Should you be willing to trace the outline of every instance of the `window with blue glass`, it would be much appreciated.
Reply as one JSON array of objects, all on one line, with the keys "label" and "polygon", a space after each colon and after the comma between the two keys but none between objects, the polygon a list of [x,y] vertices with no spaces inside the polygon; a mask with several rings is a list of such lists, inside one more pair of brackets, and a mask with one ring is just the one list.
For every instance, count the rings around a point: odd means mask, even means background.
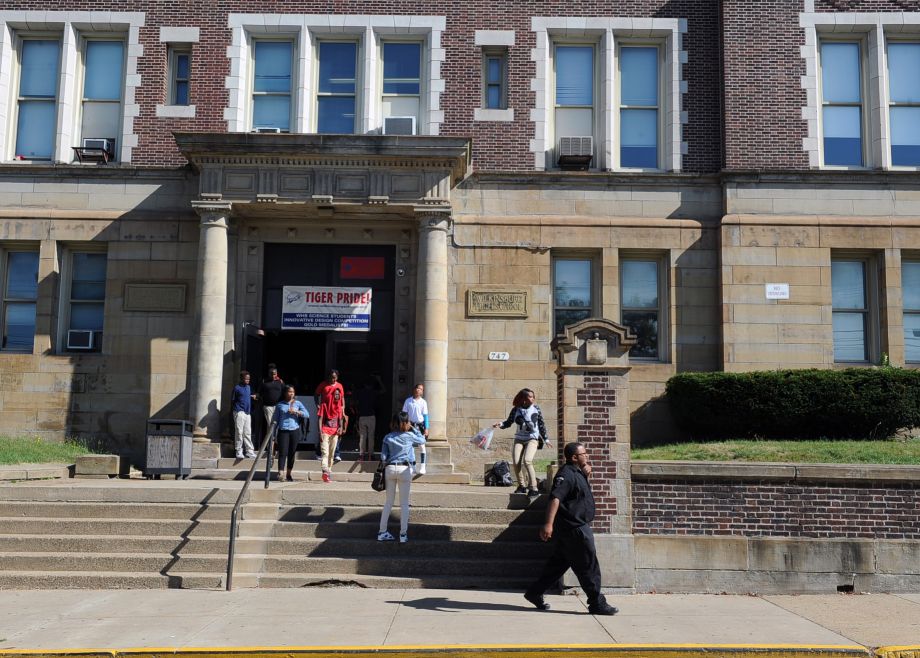
[{"label": "window with blue glass", "polygon": [[39,256],[38,251],[0,251],[0,274],[2,274],[2,289],[3,295],[0,301],[0,317],[2,317],[2,337],[0,337],[0,349],[5,350],[31,353],[34,344]]},{"label": "window with blue glass", "polygon": [[861,73],[861,42],[823,42],[820,46],[822,91],[822,119],[824,162],[825,166],[860,166],[864,165],[863,142],[863,97]]},{"label": "window with blue glass", "polygon": [[630,349],[630,357],[637,358],[660,359],[660,328],[663,312],[661,307],[660,280],[661,260],[653,258],[630,257],[621,259],[620,273],[621,293],[621,320],[623,325],[629,328],[637,337],[637,344]]},{"label": "window with blue glass", "polygon": [[384,42],[382,47],[383,67],[383,79],[382,102],[384,117],[414,117],[417,133],[421,107],[421,98],[422,44],[418,42]]},{"label": "window with blue glass", "polygon": [[107,140],[111,158],[117,157],[117,138],[121,132],[121,112],[122,92],[124,85],[124,42],[119,40],[86,40],[84,50],[84,54],[81,132],[82,140]]},{"label": "window with blue glass", "polygon": [[566,326],[591,317],[595,314],[593,274],[594,270],[594,262],[592,258],[570,257],[553,258],[553,320],[554,332],[559,335]]},{"label": "window with blue glass", "polygon": [[870,357],[870,342],[871,326],[868,261],[860,259],[834,259],[832,263],[832,311],[834,360],[838,362],[867,362]]},{"label": "window with blue glass", "polygon": [[904,333],[905,361],[913,363],[920,363],[920,260],[902,262],[903,325]]},{"label": "window with blue glass", "polygon": [[660,92],[659,69],[659,49],[654,46],[632,46],[619,48],[619,64],[620,82],[619,86],[620,110],[619,142],[620,146],[620,167],[629,168],[655,169],[659,167],[659,145],[660,123],[659,104]]},{"label": "window with blue glass", "polygon": [[554,88],[555,92],[555,133],[557,141],[561,137],[594,136],[595,71],[594,64],[595,53],[593,45],[556,45],[554,54],[555,74]]},{"label": "window with blue glass", "polygon": [[893,166],[920,166],[920,42],[892,42],[888,44],[889,101],[891,156]]},{"label": "window with blue glass", "polygon": [[103,252],[72,252],[70,256],[70,288],[68,321],[67,326],[70,331],[93,332],[91,351],[99,351],[101,347],[104,318],[104,307],[107,263],[107,254]]},{"label": "window with blue glass", "polygon": [[43,160],[52,158],[56,128],[57,90],[59,83],[60,41],[55,39],[23,39],[21,43],[19,53],[19,75],[15,154],[18,159]]},{"label": "window with blue glass", "polygon": [[488,109],[507,109],[506,75],[507,65],[507,53],[485,51],[483,58],[483,108]]},{"label": "window with blue glass", "polygon": [[253,69],[252,130],[277,129],[282,132],[290,132],[292,103],[293,43],[289,41],[279,41],[261,40],[255,42],[253,50],[254,64]]},{"label": "window with blue glass", "polygon": [[318,71],[319,78],[317,88],[317,133],[352,134],[356,129],[356,104],[358,43],[352,42],[321,41],[318,47],[319,66]]},{"label": "window with blue glass", "polygon": [[171,85],[170,96],[170,104],[175,105],[190,105],[190,78],[191,52],[187,49],[171,49],[170,58]]}]

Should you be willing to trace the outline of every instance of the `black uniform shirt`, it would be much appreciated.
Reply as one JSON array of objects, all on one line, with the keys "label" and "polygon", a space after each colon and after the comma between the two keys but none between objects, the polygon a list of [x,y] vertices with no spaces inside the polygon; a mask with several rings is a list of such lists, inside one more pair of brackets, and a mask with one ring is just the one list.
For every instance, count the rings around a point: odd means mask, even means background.
[{"label": "black uniform shirt", "polygon": [[592,522],[595,515],[595,505],[593,495],[587,478],[581,470],[574,464],[566,463],[556,474],[551,492],[551,496],[559,500],[560,504],[554,523],[554,527],[560,529],[574,529]]},{"label": "black uniform shirt", "polygon": [[259,393],[263,405],[268,406],[276,406],[283,394],[284,382],[280,380],[271,380],[262,383]]}]

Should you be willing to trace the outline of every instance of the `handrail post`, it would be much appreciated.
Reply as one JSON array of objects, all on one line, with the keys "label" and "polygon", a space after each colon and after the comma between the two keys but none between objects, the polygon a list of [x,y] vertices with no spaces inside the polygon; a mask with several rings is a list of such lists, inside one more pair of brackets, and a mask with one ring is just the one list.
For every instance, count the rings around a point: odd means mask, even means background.
[{"label": "handrail post", "polygon": [[[259,457],[270,444],[278,428],[276,423],[272,422],[260,447],[259,451],[250,468],[245,482],[231,511],[226,580],[226,591],[231,591],[234,565],[235,545],[238,529],[238,517],[243,499],[252,481]],[[267,472],[265,484],[265,488],[269,488],[270,460],[271,451],[269,448],[266,460]]]}]

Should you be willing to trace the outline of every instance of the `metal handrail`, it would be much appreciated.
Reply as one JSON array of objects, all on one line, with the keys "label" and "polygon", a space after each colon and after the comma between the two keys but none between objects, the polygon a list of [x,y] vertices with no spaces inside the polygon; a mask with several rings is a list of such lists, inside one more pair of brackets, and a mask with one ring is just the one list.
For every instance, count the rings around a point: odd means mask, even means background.
[{"label": "metal handrail", "polygon": [[269,446],[277,433],[278,427],[276,423],[272,422],[249,471],[245,482],[242,488],[231,513],[229,542],[227,563],[226,586],[226,591],[232,591],[233,566],[235,551],[235,545],[238,529],[238,515],[244,498],[250,485],[261,454],[266,451],[265,488],[269,488],[272,462],[272,451]]}]

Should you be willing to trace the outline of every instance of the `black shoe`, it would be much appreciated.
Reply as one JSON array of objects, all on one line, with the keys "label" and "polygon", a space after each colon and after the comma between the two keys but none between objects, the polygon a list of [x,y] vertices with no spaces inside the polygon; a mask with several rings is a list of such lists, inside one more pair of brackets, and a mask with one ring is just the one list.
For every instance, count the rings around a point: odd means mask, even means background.
[{"label": "black shoe", "polygon": [[536,489],[529,489],[526,494],[530,497],[536,497],[542,494],[541,493],[540,491]]},{"label": "black shoe", "polygon": [[524,494],[528,491],[526,487],[522,486],[518,486],[516,490],[513,492],[516,494]]},{"label": "black shoe", "polygon": [[524,598],[529,602],[534,605],[537,609],[545,611],[550,609],[550,605],[546,603],[542,595],[537,595],[528,593],[524,593]]},{"label": "black shoe", "polygon": [[293,482],[294,480],[291,474],[287,474],[286,477],[286,481],[289,482]]},{"label": "black shoe", "polygon": [[595,615],[612,616],[618,613],[618,609],[617,608],[606,603],[596,606],[589,606],[589,614]]}]

